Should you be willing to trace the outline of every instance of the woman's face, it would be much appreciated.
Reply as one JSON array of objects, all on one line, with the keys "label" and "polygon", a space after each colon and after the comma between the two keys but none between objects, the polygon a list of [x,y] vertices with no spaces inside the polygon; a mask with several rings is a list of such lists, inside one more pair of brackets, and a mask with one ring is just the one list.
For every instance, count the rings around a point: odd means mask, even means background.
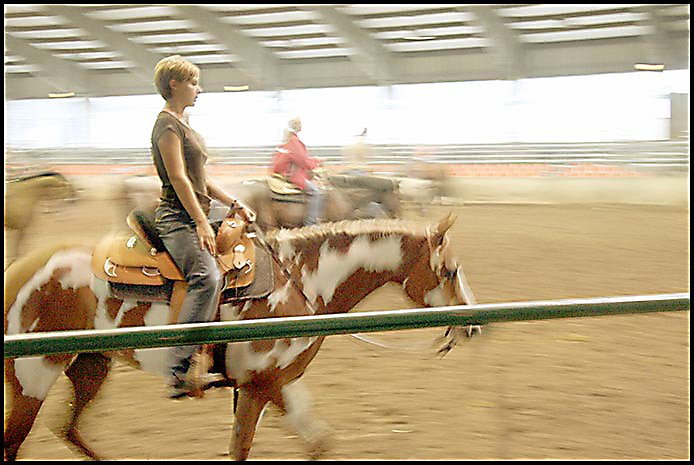
[{"label": "woman's face", "polygon": [[172,80],[171,83],[172,97],[179,102],[180,102],[183,107],[194,106],[196,100],[198,95],[202,90],[198,78],[190,78],[192,79],[182,81]]}]

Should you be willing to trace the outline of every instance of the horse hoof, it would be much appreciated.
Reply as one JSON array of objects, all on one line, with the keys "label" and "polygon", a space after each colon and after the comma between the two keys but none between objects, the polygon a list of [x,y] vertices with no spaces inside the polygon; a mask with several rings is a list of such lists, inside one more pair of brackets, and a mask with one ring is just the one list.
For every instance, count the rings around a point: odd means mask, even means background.
[{"label": "horse hoof", "polygon": [[309,456],[310,460],[318,460],[324,456],[332,447],[333,441],[332,435],[327,432],[311,442],[309,448]]}]

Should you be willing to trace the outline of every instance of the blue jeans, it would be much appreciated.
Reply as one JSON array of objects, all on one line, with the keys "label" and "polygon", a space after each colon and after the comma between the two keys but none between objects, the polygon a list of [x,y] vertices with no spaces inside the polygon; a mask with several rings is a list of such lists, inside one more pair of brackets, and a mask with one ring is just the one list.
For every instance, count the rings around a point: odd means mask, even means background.
[{"label": "blue jeans", "polygon": [[305,183],[304,191],[309,195],[307,216],[305,220],[305,225],[310,225],[317,224],[319,216],[322,211],[325,193],[314,183],[307,180]]},{"label": "blue jeans", "polygon": [[[182,303],[177,322],[186,323],[209,322],[214,318],[218,302],[220,291],[223,285],[224,279],[213,256],[206,250],[201,249],[200,242],[196,232],[195,223],[186,211],[164,205],[160,205],[155,212],[156,227],[174,262],[182,273],[187,283],[186,295]],[[171,374],[181,377],[188,371],[192,356],[199,346],[179,346],[171,348]]]}]

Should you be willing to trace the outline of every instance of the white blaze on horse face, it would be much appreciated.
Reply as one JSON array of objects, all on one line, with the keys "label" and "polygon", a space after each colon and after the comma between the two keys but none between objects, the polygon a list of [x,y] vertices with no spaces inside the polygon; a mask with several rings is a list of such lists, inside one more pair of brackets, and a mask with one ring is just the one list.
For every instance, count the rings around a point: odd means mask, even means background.
[{"label": "white blaze on horse face", "polygon": [[448,246],[449,242],[447,236],[444,236],[443,243],[431,251],[429,262],[431,270],[435,273],[439,270],[445,269],[450,271],[454,270],[455,280],[453,284],[454,295],[448,296],[446,292],[446,281],[442,280],[438,286],[425,295],[425,304],[432,306],[460,305],[464,304],[469,305],[477,304],[474,296],[466,280],[462,267],[458,265]]},{"label": "white blaze on horse face", "polygon": [[332,300],[335,289],[361,268],[367,271],[379,272],[395,270],[401,265],[403,260],[400,237],[390,236],[371,242],[368,237],[360,236],[354,239],[347,252],[331,249],[326,241],[321,247],[317,270],[310,272],[302,269],[304,294],[314,303],[318,297],[322,297],[326,305]]}]

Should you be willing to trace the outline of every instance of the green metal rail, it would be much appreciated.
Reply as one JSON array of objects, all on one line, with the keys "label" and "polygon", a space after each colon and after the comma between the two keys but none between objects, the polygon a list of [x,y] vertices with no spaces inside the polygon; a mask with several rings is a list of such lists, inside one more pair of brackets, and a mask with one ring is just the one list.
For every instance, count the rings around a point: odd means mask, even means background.
[{"label": "green metal rail", "polygon": [[186,324],[150,327],[136,327],[105,330],[87,330],[22,334],[4,336],[4,358],[87,352],[96,352],[129,348],[149,348],[210,343],[222,343],[255,340],[400,330],[429,327],[454,326],[507,322],[659,312],[688,311],[690,307],[689,293],[524,302],[441,307],[433,308],[353,313],[349,314],[275,318],[244,321]]}]

